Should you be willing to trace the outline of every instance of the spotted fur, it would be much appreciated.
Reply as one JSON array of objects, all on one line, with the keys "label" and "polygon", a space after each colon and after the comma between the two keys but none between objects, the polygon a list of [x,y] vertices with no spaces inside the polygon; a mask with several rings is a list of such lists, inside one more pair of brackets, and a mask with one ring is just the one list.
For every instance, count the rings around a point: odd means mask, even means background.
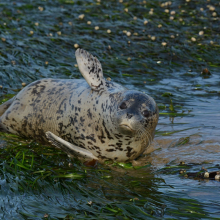
[{"label": "spotted fur", "polygon": [[[136,158],[143,152],[153,139],[155,130],[158,120],[158,109],[154,100],[149,96],[140,92],[126,89],[118,84],[104,79],[100,62],[86,51],[80,49],[76,51],[76,56],[80,71],[86,80],[80,79],[41,79],[30,84],[18,93],[15,98],[4,105],[0,106],[0,113],[2,113],[0,120],[0,129],[15,134],[28,138],[34,139],[44,144],[49,143],[45,133],[49,131],[68,142],[79,147],[89,151],[102,162],[109,159],[117,161],[130,161]],[[148,111],[149,117],[143,117],[144,110]],[[126,109],[120,109],[121,103],[125,103]]]}]

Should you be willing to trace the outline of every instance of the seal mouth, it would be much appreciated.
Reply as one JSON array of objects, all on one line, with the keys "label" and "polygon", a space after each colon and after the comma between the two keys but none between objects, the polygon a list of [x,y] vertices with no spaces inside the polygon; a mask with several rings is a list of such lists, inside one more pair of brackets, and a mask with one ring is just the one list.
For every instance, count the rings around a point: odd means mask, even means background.
[{"label": "seal mouth", "polygon": [[129,126],[125,124],[121,124],[119,127],[126,130],[133,132],[134,130]]}]

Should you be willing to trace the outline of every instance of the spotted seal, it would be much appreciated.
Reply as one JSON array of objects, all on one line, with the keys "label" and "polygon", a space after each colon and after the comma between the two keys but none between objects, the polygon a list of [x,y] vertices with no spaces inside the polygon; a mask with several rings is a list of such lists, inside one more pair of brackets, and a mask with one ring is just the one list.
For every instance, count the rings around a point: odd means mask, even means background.
[{"label": "spotted seal", "polygon": [[153,139],[158,119],[158,109],[154,100],[148,95],[138,91],[133,90],[129,90],[114,82],[106,80],[103,76],[102,67],[98,59],[82,49],[77,49],[75,54],[79,69],[85,79],[40,79],[30,84],[24,88],[12,99],[6,102],[0,106],[0,130],[33,139],[43,144],[48,143],[48,139],[53,145],[59,147],[72,156],[78,155],[80,158],[95,159],[102,163],[107,160],[111,160],[124,162],[131,161],[136,158],[143,152]]}]

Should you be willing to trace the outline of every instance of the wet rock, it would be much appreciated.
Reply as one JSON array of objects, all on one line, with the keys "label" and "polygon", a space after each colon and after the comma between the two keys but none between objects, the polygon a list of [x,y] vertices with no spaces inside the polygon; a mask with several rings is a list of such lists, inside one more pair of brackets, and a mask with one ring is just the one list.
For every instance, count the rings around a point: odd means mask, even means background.
[{"label": "wet rock", "polygon": [[202,70],[201,74],[204,75],[211,75],[211,72],[206,68]]}]

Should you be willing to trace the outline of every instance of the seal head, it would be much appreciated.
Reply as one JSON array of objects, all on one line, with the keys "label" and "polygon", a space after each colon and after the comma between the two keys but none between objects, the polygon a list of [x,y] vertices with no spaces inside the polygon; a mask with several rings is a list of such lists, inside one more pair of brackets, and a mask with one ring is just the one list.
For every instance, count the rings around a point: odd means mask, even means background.
[{"label": "seal head", "polygon": [[118,125],[118,130],[120,133],[134,137],[135,136],[139,136],[141,135],[148,139],[152,140],[154,133],[155,128],[158,120],[158,109],[156,104],[154,100],[149,96],[143,93],[136,91],[131,90],[127,90],[122,94],[123,99],[119,103],[117,107],[117,112],[115,118],[115,124]]}]

